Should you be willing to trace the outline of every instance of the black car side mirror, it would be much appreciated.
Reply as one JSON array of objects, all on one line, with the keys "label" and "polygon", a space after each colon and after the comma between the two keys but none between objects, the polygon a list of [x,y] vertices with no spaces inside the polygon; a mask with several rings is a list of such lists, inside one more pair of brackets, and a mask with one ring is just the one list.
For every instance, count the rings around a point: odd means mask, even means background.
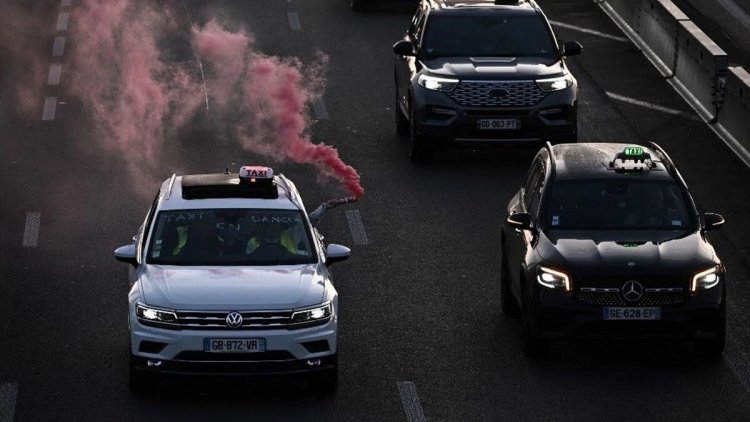
[{"label": "black car side mirror", "polygon": [[577,55],[581,54],[583,50],[583,46],[579,42],[575,41],[569,41],[564,43],[561,53],[562,56],[570,56]]},{"label": "black car side mirror", "polygon": [[532,227],[532,218],[531,214],[527,213],[517,213],[509,216],[506,221],[510,226],[516,229],[523,230],[530,230]]},{"label": "black car side mirror", "polygon": [[713,230],[721,228],[725,222],[724,218],[720,214],[712,213],[705,213],[704,216],[705,226],[706,230]]},{"label": "black car side mirror", "polygon": [[415,56],[416,54],[414,46],[409,40],[400,40],[394,44],[393,49],[394,53],[398,55],[409,56]]}]

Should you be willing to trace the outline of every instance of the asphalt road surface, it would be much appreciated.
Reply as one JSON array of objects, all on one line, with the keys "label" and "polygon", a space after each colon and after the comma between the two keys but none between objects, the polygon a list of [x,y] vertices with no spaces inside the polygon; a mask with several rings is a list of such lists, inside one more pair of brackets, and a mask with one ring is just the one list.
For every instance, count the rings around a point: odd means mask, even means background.
[{"label": "asphalt road surface", "polygon": [[[0,421],[240,420],[247,421],[494,421],[541,420],[747,420],[750,416],[750,284],[750,170],[707,128],[591,0],[539,0],[561,40],[579,40],[585,52],[569,61],[581,88],[580,121],[581,141],[656,141],[670,152],[703,209],[725,215],[727,226],[710,236],[728,268],[728,348],[722,359],[708,363],[693,357],[691,344],[651,342],[556,343],[549,358],[536,362],[522,357],[521,321],[502,318],[499,303],[499,237],[504,207],[521,182],[535,148],[447,152],[428,165],[414,166],[407,157],[407,140],[396,136],[393,119],[392,45],[407,27],[411,14],[387,9],[355,15],[344,0],[184,1],[180,12],[199,21],[214,13],[234,25],[243,24],[255,34],[256,46],[264,54],[312,60],[318,50],[330,55],[324,101],[327,116],[311,126],[315,140],[335,145],[344,160],[359,170],[367,193],[360,202],[330,212],[322,227],[328,241],[352,246],[352,259],[332,267],[340,297],[340,389],[334,397],[317,396],[302,380],[172,380],[152,396],[132,396],[127,389],[126,265],[115,262],[111,251],[130,241],[152,199],[135,190],[120,158],[101,149],[80,101],[66,93],[65,60],[59,87],[41,87],[37,97],[57,96],[55,119],[43,121],[41,104],[37,116],[20,117],[8,91],[21,74],[5,50],[0,51],[0,207]],[[164,168],[162,173],[221,171],[227,163],[260,164],[267,161],[231,144],[213,142],[210,134],[197,126],[167,148],[178,168]],[[309,208],[342,192],[335,183],[315,177],[309,166],[270,162],[296,182]],[[59,1],[40,1],[39,20],[54,28],[62,8],[70,8],[70,25],[76,25],[75,0],[67,7]],[[50,62],[51,39],[28,40],[27,50]],[[365,230],[354,237],[349,222],[357,211]]]}]

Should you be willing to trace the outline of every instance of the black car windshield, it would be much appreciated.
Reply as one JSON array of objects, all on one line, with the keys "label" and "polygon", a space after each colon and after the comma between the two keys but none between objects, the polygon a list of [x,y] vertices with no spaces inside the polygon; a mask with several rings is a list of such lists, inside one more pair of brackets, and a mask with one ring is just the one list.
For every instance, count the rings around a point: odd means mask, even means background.
[{"label": "black car windshield", "polygon": [[205,209],[197,210],[161,211],[157,216],[147,253],[147,263],[152,264],[177,265],[290,265],[312,263],[316,262],[317,258],[312,247],[311,235],[302,212],[294,210],[257,209]]},{"label": "black car windshield", "polygon": [[479,16],[432,16],[428,22],[422,46],[425,54],[429,57],[463,56],[468,57],[526,57],[556,58],[558,53],[549,29],[542,18],[538,16],[495,16],[481,15]]},{"label": "black car windshield", "polygon": [[677,184],[673,182],[649,181],[630,179],[616,180],[581,180],[556,182],[553,186],[549,199],[546,215],[543,215],[545,227],[551,230],[558,229],[564,230],[577,229],[639,229],[684,231],[692,228],[694,224],[693,217],[685,197]]}]

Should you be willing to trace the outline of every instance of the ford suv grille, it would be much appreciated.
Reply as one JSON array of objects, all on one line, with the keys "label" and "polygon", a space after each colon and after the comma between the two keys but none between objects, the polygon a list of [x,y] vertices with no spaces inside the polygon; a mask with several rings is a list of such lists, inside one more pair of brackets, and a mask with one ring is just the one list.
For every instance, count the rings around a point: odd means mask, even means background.
[{"label": "ford suv grille", "polygon": [[471,107],[534,107],[548,95],[539,88],[535,82],[531,81],[503,81],[499,82],[487,81],[461,81],[455,89],[448,93],[448,96],[462,106]]}]

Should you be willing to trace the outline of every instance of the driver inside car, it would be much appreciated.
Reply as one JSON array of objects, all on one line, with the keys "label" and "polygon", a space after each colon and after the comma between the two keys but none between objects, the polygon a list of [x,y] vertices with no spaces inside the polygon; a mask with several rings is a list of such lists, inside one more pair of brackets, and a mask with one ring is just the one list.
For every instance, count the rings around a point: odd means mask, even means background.
[{"label": "driver inside car", "polygon": [[247,253],[252,253],[259,249],[276,247],[280,249],[284,249],[291,254],[297,255],[297,247],[292,237],[287,230],[284,229],[281,223],[275,222],[266,222],[259,224],[255,235],[247,242]]}]

